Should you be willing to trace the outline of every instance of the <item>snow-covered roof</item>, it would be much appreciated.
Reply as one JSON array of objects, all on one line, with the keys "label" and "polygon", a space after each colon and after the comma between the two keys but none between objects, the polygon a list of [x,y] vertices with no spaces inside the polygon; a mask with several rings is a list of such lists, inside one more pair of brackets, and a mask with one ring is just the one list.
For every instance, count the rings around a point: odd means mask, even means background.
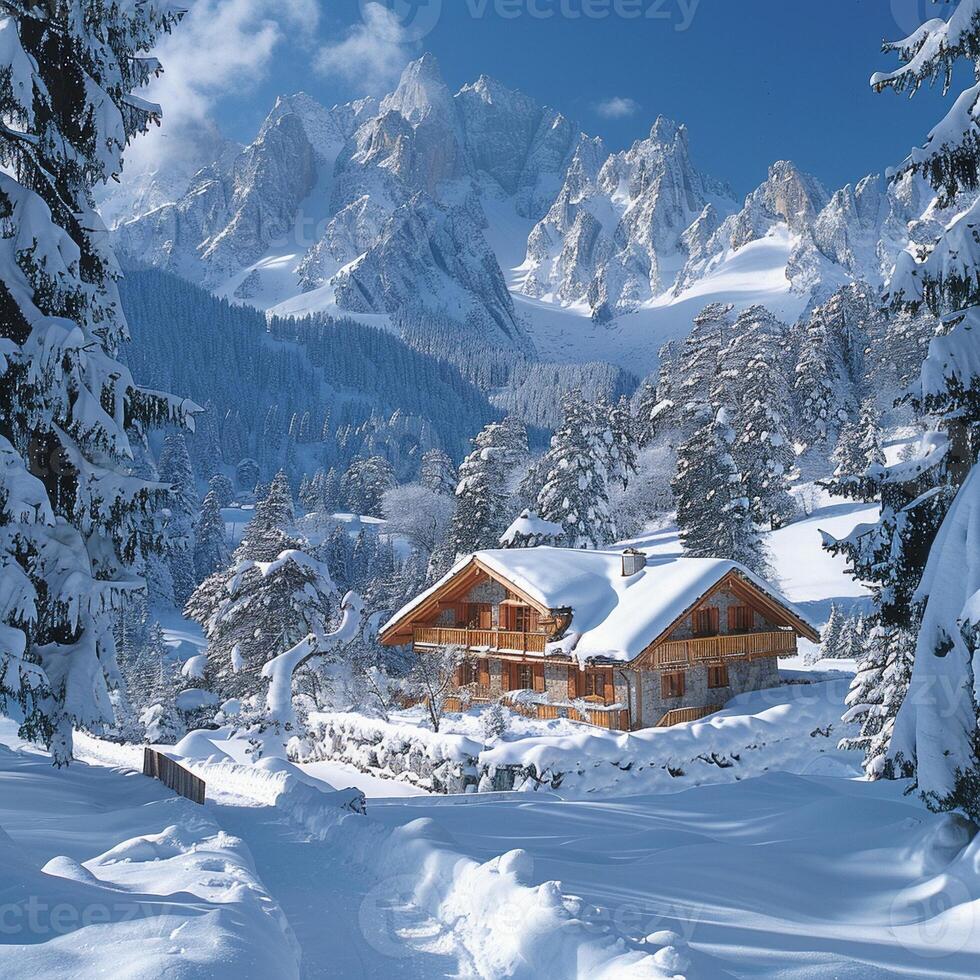
[{"label": "snow-covered roof", "polygon": [[461,560],[442,579],[400,610],[382,629],[382,633],[416,610],[475,559],[546,609],[571,608],[574,615],[567,636],[549,647],[548,653],[566,652],[580,660],[601,659],[622,662],[633,660],[705,594],[731,572],[737,572],[807,626],[816,631],[803,614],[769,584],[738,563],[720,559],[647,557],[647,565],[635,575],[623,577],[621,551],[595,551],[548,547],[520,549],[485,550]]}]

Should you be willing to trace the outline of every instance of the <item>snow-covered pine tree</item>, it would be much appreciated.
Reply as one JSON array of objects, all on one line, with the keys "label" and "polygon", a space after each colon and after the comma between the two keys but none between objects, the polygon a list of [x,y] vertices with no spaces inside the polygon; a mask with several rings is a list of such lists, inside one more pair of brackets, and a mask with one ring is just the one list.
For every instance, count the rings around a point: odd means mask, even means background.
[{"label": "snow-covered pine tree", "polygon": [[657,420],[659,401],[656,382],[651,378],[647,378],[641,384],[634,396],[634,411],[636,422],[637,439],[639,447],[645,447],[653,441],[658,432]]},{"label": "snow-covered pine tree", "polygon": [[117,677],[112,632],[114,613],[142,583],[135,569],[140,556],[161,543],[147,529],[162,489],[128,473],[132,446],[155,424],[188,424],[196,405],[139,387],[116,354],[127,333],[115,283],[118,270],[93,203],[93,188],[121,174],[124,146],[159,117],[160,109],[134,95],[161,67],[146,51],[179,20],[180,12],[168,3],[67,2],[5,5],[0,27],[0,152],[4,165],[0,178],[0,479],[0,708],[22,717],[21,736],[47,743],[58,766],[72,758],[72,727],[96,727],[112,720],[106,680]]},{"label": "snow-covered pine tree", "polygon": [[859,420],[860,447],[863,453],[866,466],[881,466],[885,464],[886,459],[882,443],[881,417],[873,396],[863,399]]},{"label": "snow-covered pine tree", "polygon": [[171,487],[165,504],[167,536],[166,557],[173,585],[175,603],[180,607],[186,602],[198,581],[195,571],[194,555],[195,551],[194,524],[199,505],[194,474],[183,434],[178,432],[166,435],[158,467],[158,479]]},{"label": "snow-covered pine tree", "polygon": [[863,400],[858,420],[842,426],[837,446],[831,457],[836,464],[835,477],[845,476],[849,474],[864,475],[870,467],[882,467],[885,462],[885,455],[881,443],[881,431],[880,414],[874,399],[869,397]]},{"label": "snow-covered pine tree", "polygon": [[[865,758],[870,776],[914,774],[926,803],[938,809],[962,808],[974,818],[980,815],[980,741],[978,734],[977,595],[980,585],[980,478],[976,464],[980,438],[980,343],[980,249],[974,231],[980,216],[980,198],[947,227],[934,248],[925,255],[900,254],[890,286],[890,303],[914,311],[926,307],[942,321],[908,400],[915,412],[932,417],[940,431],[926,437],[920,457],[886,468],[880,477],[883,510],[877,526],[828,545],[850,555],[856,575],[876,583],[876,615],[887,630],[919,627],[908,690],[902,690],[902,670],[884,683],[885,696],[894,711],[894,730],[880,762]],[[886,46],[905,62],[896,71],[874,75],[873,88],[915,92],[924,81],[943,77],[947,92],[957,63],[961,58],[973,65],[980,46],[980,0],[962,0],[947,19],[932,19],[904,40]],[[980,143],[977,139],[977,98],[973,88],[963,93],[923,147],[914,151],[895,174],[896,180],[908,174],[925,176],[939,193],[940,205],[980,186]]]},{"label": "snow-covered pine tree", "polygon": [[339,509],[341,498],[341,480],[335,468],[331,467],[327,473],[322,487],[320,507],[323,513],[330,514]]},{"label": "snow-covered pine tree", "polygon": [[840,608],[836,603],[832,603],[828,620],[821,633],[821,656],[826,659],[835,659],[840,657],[842,631],[845,625],[846,617]]},{"label": "snow-covered pine tree", "polygon": [[615,526],[609,512],[609,478],[610,450],[613,440],[608,407],[602,403],[590,404],[583,399],[580,391],[574,389],[562,398],[562,421],[552,436],[551,446],[543,461],[546,478],[538,498],[538,513],[543,521],[563,526],[565,533],[565,542],[569,547],[591,549],[603,547],[616,539]]},{"label": "snow-covered pine tree", "polygon": [[884,686],[882,680],[887,663],[887,647],[889,633],[880,627],[872,629],[864,655],[858,663],[856,673],[845,700],[846,710],[841,720],[846,724],[857,724],[861,726],[857,735],[843,738],[839,743],[839,748],[846,751],[862,751],[867,759],[870,745],[880,734],[883,723]]},{"label": "snow-covered pine tree", "polygon": [[167,697],[173,702],[178,674],[166,645],[162,628],[158,622],[153,622],[147,630],[143,643],[138,647],[124,652],[120,650],[119,665],[128,706],[135,716],[139,717],[148,706]]},{"label": "snow-covered pine tree", "polygon": [[256,460],[250,457],[247,457],[240,460],[236,468],[236,482],[239,489],[246,493],[252,493],[256,488],[260,474],[259,466]]},{"label": "snow-covered pine tree", "polygon": [[863,282],[841,287],[826,303],[815,309],[797,331],[798,351],[794,385],[797,427],[800,437],[820,460],[825,460],[836,445],[841,426],[856,418],[859,405],[864,393],[865,359],[869,333],[878,321],[877,302],[870,288]]},{"label": "snow-covered pine tree", "polygon": [[299,540],[286,542],[298,547],[287,547],[270,561],[245,559],[232,566],[229,574],[213,576],[201,585],[188,604],[186,613],[203,625],[208,642],[208,687],[224,698],[247,698],[261,691],[261,666],[328,622],[337,592],[326,566],[300,549],[305,543]]},{"label": "snow-covered pine tree", "polygon": [[838,659],[854,660],[859,663],[865,658],[866,650],[865,632],[866,628],[863,618],[856,616],[848,616],[842,626],[836,653]]},{"label": "snow-covered pine tree", "polygon": [[323,548],[323,557],[338,588],[345,591],[351,588],[354,580],[354,562],[353,545],[345,524],[336,524],[327,539]]},{"label": "snow-covered pine tree", "polygon": [[524,427],[512,420],[488,423],[473,440],[474,449],[460,465],[455,493],[455,506],[445,544],[432,556],[433,573],[441,574],[457,559],[478,550],[496,547],[498,539],[505,529],[510,508],[510,478],[512,470],[527,455],[527,436]]},{"label": "snow-covered pine tree", "polygon": [[423,454],[421,462],[419,481],[424,487],[433,492],[453,496],[457,484],[456,471],[450,456],[441,449],[430,449]]},{"label": "snow-covered pine tree", "polygon": [[[611,409],[609,416],[611,443],[609,447],[609,479],[618,483],[625,490],[637,469],[637,423],[632,413],[630,402],[624,394]],[[601,403],[597,408],[602,409]]]},{"label": "snow-covered pine tree", "polygon": [[269,561],[276,557],[290,539],[290,534],[295,522],[292,494],[286,474],[280,470],[270,485],[264,497],[258,502],[253,516],[246,527],[240,544],[233,557],[233,562],[247,559]]},{"label": "snow-covered pine tree", "polygon": [[313,624],[323,625],[328,619],[336,591],[326,566],[306,553],[307,543],[295,535],[292,497],[287,477],[281,470],[273,480],[265,498],[260,501],[229,566],[205,579],[189,599],[184,613],[202,625],[208,640],[208,680],[214,690],[226,697],[240,697],[260,690],[259,671],[266,660],[277,655],[310,632]]},{"label": "snow-covered pine tree", "polygon": [[640,449],[647,448],[659,437],[670,431],[677,423],[677,394],[675,388],[677,381],[679,351],[676,342],[670,341],[659,349],[659,364],[657,376],[645,379],[633,397],[633,412],[635,420],[637,444]]},{"label": "snow-covered pine tree", "polygon": [[483,739],[488,744],[492,744],[502,739],[508,728],[508,717],[502,705],[499,700],[490,703],[481,713],[480,719]]},{"label": "snow-covered pine tree", "polygon": [[230,479],[222,473],[216,473],[210,479],[208,483],[208,488],[210,492],[214,492],[219,506],[223,508],[230,506],[234,499],[234,490]]},{"label": "snow-covered pine tree", "polygon": [[676,413],[683,435],[689,436],[693,430],[703,424],[705,410],[713,405],[717,408],[715,397],[717,387],[721,353],[731,336],[733,306],[716,303],[707,305],[694,319],[691,332],[685,340],[673,368],[675,376],[663,385],[669,388],[677,404]]},{"label": "snow-covered pine tree", "polygon": [[766,554],[753,520],[749,502],[743,491],[742,479],[731,453],[735,437],[726,408],[719,408],[714,416],[703,412],[703,424],[679,447],[677,474],[672,482],[681,540],[688,555],[692,557],[713,557],[738,561],[756,573],[764,575],[769,572]]},{"label": "snow-covered pine tree", "polygon": [[[906,772],[900,762],[896,768],[896,760],[888,755],[897,715],[908,691],[914,659],[916,640],[915,634],[905,629],[873,630],[866,645],[865,662],[872,664],[884,662],[880,682],[871,696],[880,705],[862,726],[861,737],[864,741],[866,771],[874,778],[900,778]],[[882,649],[880,653],[875,649],[879,643]]]},{"label": "snow-covered pine tree", "polygon": [[734,406],[733,423],[736,435],[731,453],[742,476],[744,493],[749,499],[754,520],[762,526],[777,527],[793,516],[797,508],[787,489],[795,461],[789,425],[791,415],[788,361],[786,355],[786,326],[765,308],[754,305],[739,315],[731,331],[731,339],[719,355],[719,373],[714,392],[715,403]]},{"label": "snow-covered pine tree", "polygon": [[195,526],[194,562],[197,582],[201,582],[210,575],[227,565],[230,556],[227,540],[226,530],[217,493],[213,490],[208,490]]},{"label": "snow-covered pine tree", "polygon": [[315,510],[317,502],[316,482],[319,471],[311,478],[304,474],[301,480],[297,495],[299,501],[304,513],[311,513]]},{"label": "snow-covered pine tree", "polygon": [[385,492],[395,485],[394,474],[390,463],[384,457],[372,456],[366,459],[357,459],[352,462],[342,481],[342,494],[347,506],[353,513],[378,517],[382,515],[381,503]]}]

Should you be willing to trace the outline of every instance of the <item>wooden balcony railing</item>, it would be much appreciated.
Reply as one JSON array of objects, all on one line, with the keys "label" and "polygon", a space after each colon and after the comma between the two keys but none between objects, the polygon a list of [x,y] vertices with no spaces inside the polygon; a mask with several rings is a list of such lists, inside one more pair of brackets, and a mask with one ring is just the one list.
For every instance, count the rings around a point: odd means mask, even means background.
[{"label": "wooden balcony railing", "polygon": [[708,706],[699,708],[695,707],[674,709],[664,714],[656,726],[660,728],[671,727],[677,724],[700,720],[720,710],[721,706]]},{"label": "wooden balcony railing", "polygon": [[797,639],[794,631],[779,631],[724,635],[665,642],[653,649],[648,656],[648,665],[657,668],[683,667],[733,658],[747,658],[771,656],[786,656],[794,654],[797,649]]},{"label": "wooden balcony railing", "polygon": [[543,633],[533,633],[513,631],[415,626],[414,631],[414,644],[425,646],[459,646],[471,649],[485,649],[521,653],[525,652],[544,653],[548,637]]}]

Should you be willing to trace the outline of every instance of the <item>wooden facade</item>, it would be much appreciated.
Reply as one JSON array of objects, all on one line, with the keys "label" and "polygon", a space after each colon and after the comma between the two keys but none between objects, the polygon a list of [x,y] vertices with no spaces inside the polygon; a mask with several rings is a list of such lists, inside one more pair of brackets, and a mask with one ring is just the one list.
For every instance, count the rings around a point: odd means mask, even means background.
[{"label": "wooden facade", "polygon": [[584,669],[554,643],[574,624],[574,609],[547,609],[476,557],[437,588],[392,620],[382,631],[381,642],[390,645],[412,644],[418,653],[450,646],[463,647],[470,656],[455,678],[458,692],[448,705],[450,710],[501,699],[516,692],[531,692],[513,703],[514,710],[544,720],[564,717],[605,728],[628,730],[695,720],[715,710],[733,695],[777,682],[776,658],[795,655],[798,635],[817,641],[820,636],[791,610],[734,570],[723,576],[629,662],[590,661]]}]

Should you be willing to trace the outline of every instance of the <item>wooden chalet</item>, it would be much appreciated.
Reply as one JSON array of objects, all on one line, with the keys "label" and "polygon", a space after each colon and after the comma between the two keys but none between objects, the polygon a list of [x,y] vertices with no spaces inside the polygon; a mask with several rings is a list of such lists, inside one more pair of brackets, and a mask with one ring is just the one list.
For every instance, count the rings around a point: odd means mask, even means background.
[{"label": "wooden chalet", "polygon": [[713,559],[649,558],[639,551],[607,552],[542,547],[478,552],[458,564],[439,582],[397,613],[380,631],[384,645],[413,645],[418,652],[459,645],[471,655],[457,674],[456,707],[508,697],[522,711],[542,719],[565,717],[610,729],[630,730],[694,720],[713,712],[737,694],[778,684],[778,658],[796,655],[799,636],[818,643],[819,632],[771,586],[737,563]]}]

